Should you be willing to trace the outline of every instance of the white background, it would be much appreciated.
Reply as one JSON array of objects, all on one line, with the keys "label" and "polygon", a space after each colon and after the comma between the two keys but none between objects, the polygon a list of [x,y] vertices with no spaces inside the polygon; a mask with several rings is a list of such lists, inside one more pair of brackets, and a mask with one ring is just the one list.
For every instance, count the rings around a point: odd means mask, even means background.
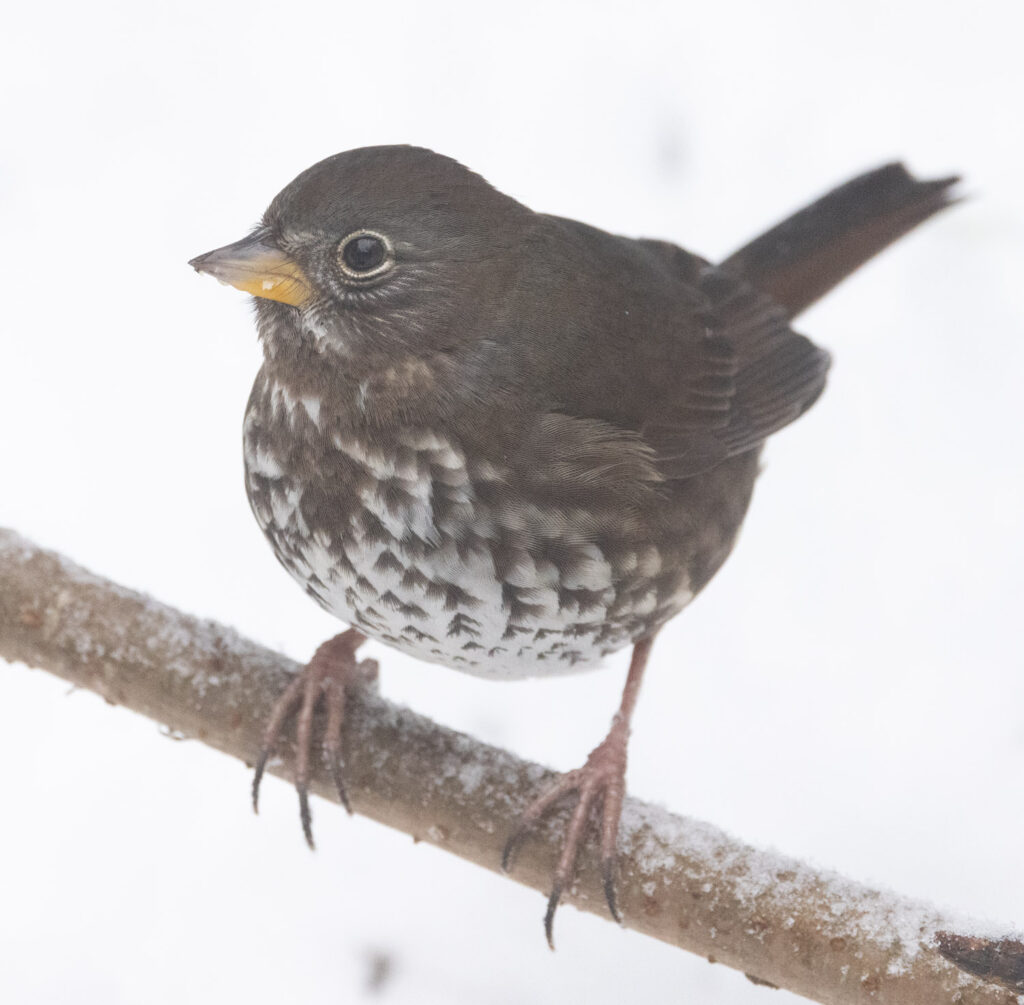
[{"label": "white background", "polygon": [[[636,717],[630,789],[763,845],[977,915],[1024,923],[1024,870],[1020,861],[1024,718],[1021,645],[1024,467],[1020,442],[1024,250],[1021,120],[1024,76],[1012,2],[507,4],[323,3],[62,3],[6,12],[0,45],[1,133],[0,521],[102,573],[305,659],[337,627],[279,569],[248,511],[241,483],[241,413],[260,358],[245,297],[192,273],[185,260],[243,235],[278,189],[316,159],[355,145],[412,141],[455,156],[528,205],[628,234],[664,237],[716,258],[830,185],[890,158],[905,158],[923,175],[963,171],[970,200],[908,239],[803,318],[798,326],[836,354],[832,383],[814,411],[775,439],[738,550],[714,584],[660,639]],[[0,666],[0,1000],[13,1003],[354,1002],[366,1000],[374,957],[387,957],[389,974],[373,999],[389,1003],[622,1001],[789,1002],[720,967],[563,908],[552,955],[541,937],[542,897],[378,826],[317,802],[318,853],[305,850],[290,789],[269,782],[261,818],[251,816],[244,767],[193,743],[172,743],[151,723],[22,666]],[[600,673],[550,682],[484,683],[382,651],[384,692],[441,720],[564,770],[577,765],[604,733],[624,676],[625,654]]]}]

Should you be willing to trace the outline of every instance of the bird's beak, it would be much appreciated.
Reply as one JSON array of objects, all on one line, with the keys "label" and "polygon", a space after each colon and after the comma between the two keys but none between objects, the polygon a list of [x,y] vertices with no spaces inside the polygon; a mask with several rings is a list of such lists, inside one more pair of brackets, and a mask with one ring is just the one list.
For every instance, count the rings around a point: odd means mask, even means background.
[{"label": "bird's beak", "polygon": [[262,229],[237,242],[192,259],[189,263],[198,272],[208,274],[251,295],[300,307],[312,296],[312,290],[309,281],[295,262],[275,246],[268,233]]}]

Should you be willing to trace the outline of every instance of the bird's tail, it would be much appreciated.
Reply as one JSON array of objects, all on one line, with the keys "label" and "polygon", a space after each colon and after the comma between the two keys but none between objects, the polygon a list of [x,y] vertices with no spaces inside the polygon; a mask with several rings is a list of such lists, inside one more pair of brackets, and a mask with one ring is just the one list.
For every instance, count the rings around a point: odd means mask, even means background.
[{"label": "bird's tail", "polygon": [[930,181],[918,181],[900,163],[892,163],[856,177],[791,216],[737,251],[722,263],[722,267],[741,276],[786,309],[791,317],[798,315],[872,257],[931,216],[957,200],[949,190],[960,179],[956,176]]}]

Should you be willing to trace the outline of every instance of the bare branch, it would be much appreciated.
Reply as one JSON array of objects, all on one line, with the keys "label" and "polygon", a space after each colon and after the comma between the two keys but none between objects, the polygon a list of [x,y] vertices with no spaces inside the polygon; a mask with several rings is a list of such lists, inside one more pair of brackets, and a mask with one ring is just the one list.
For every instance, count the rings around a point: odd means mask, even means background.
[{"label": "bare branch", "polygon": [[[744,846],[711,827],[629,799],[621,828],[620,909],[629,927],[743,971],[758,982],[783,987],[828,1005],[852,1002],[1011,1005],[1017,996],[998,980],[1014,968],[1010,950],[1023,945],[1006,932],[981,936],[961,920],[942,916],[934,908],[814,870],[792,859]],[[8,531],[0,530],[0,656],[47,670],[249,763],[256,757],[263,723],[297,665],[213,622],[189,616],[98,577]],[[553,775],[367,693],[353,703],[344,749],[352,805],[362,813],[493,870],[499,869],[502,847],[522,810]],[[564,816],[549,821],[519,852],[514,878],[547,894]],[[600,866],[591,850],[581,856],[581,879],[567,898],[579,908],[605,915]],[[320,764],[312,786],[323,798],[335,797],[330,771]],[[977,963],[987,941],[999,940],[998,966]],[[287,747],[272,772],[289,775],[293,751]],[[971,975],[940,953],[940,949],[987,979]]]}]

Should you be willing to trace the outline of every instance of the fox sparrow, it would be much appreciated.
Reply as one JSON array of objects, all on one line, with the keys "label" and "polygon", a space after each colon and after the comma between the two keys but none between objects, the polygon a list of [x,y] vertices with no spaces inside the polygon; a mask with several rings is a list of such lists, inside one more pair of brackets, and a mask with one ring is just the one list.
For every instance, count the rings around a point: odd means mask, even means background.
[{"label": "fox sparrow", "polygon": [[950,178],[921,183],[895,164],[853,179],[715,266],[667,242],[621,238],[575,221],[532,212],[453,160],[421,148],[388,146],[342,152],[304,171],[276,197],[249,237],[193,260],[191,265],[253,295],[264,360],[248,402],[244,426],[245,483],[254,514],[282,564],[315,600],[352,627],[323,645],[278,703],[268,728],[253,790],[285,718],[300,708],[297,778],[304,830],[312,844],[307,793],[314,705],[323,697],[327,706],[326,747],[341,799],[347,805],[339,751],[346,688],[374,669],[355,655],[367,635],[422,659],[498,680],[581,670],[628,644],[634,647],[624,695],[607,737],[586,760],[528,808],[506,848],[505,864],[530,827],[562,796],[578,794],[552,884],[545,924],[547,936],[592,811],[599,814],[605,891],[616,918],[613,876],[630,719],[653,638],[709,581],[729,554],[749,503],[764,440],[807,410],[823,390],[830,357],[789,327],[790,319],[886,245],[949,203]]}]

